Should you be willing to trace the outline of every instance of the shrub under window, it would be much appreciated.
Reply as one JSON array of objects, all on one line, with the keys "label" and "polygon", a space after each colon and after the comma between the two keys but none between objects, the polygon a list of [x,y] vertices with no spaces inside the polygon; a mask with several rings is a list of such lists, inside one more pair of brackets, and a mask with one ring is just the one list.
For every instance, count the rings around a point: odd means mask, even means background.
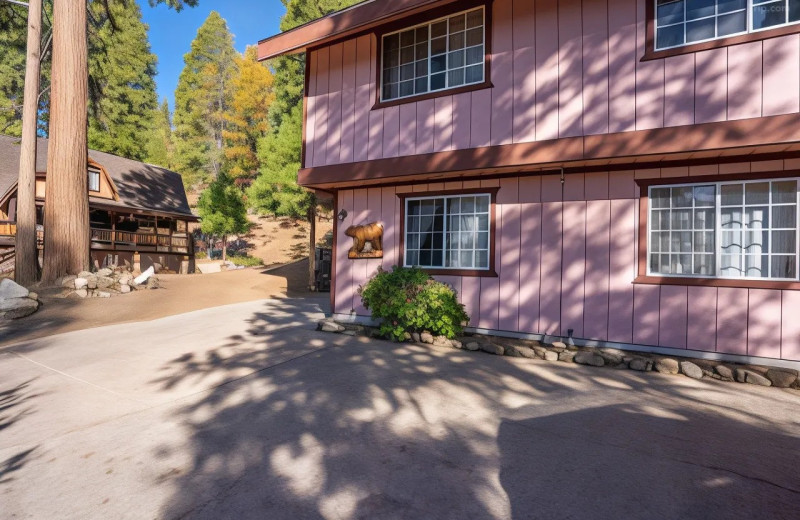
[{"label": "shrub under window", "polygon": [[463,305],[458,302],[455,291],[449,286],[436,280],[420,269],[394,266],[392,271],[379,270],[377,274],[363,286],[359,290],[364,306],[371,311],[372,318],[381,321],[380,330],[381,334],[390,339],[400,341],[404,339],[406,333],[427,331],[432,334],[453,338],[462,332],[464,323],[470,321]]}]

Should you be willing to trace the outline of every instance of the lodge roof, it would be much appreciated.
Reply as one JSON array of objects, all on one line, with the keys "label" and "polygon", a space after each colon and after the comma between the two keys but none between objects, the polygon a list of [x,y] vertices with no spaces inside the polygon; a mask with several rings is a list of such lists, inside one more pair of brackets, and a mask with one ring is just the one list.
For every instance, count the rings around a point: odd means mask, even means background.
[{"label": "lodge roof", "polygon": [[348,8],[331,13],[318,19],[260,41],[258,47],[258,58],[264,60],[286,54],[304,52],[308,47],[321,45],[337,39],[355,35],[379,25],[425,11],[431,8],[455,2],[457,0],[365,0]]},{"label": "lodge roof", "polygon": [[[181,176],[177,173],[161,167],[128,159],[111,154],[89,149],[89,158],[103,168],[111,179],[118,195],[118,201],[113,201],[90,197],[90,203],[127,209],[173,215],[193,216],[186,195]],[[0,135],[0,198],[15,186],[19,170],[19,138]],[[38,138],[36,173],[46,172],[48,140],[44,138]]]}]

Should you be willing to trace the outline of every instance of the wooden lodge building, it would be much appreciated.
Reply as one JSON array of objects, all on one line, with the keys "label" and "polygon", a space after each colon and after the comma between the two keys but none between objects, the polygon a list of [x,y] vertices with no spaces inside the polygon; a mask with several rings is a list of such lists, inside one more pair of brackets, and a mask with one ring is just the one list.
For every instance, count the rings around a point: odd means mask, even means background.
[{"label": "wooden lodge building", "polygon": [[[179,273],[189,273],[194,271],[194,251],[188,223],[198,221],[190,209],[180,175],[164,168],[89,149],[88,180],[91,236],[91,259],[96,268],[112,265],[127,265],[143,270],[155,265],[159,269]],[[9,269],[8,259],[13,256],[16,228],[17,182],[19,167],[19,139],[0,135],[0,269],[4,265]],[[48,140],[39,138],[37,149],[37,177],[36,181],[37,227],[41,249],[46,226],[43,222]]]},{"label": "wooden lodge building", "polygon": [[[381,267],[418,266],[455,288],[469,315],[471,330],[505,336],[570,340],[579,344],[798,367],[800,360],[800,6],[792,1],[691,2],[682,0],[368,0],[259,42],[259,59],[305,54],[303,157],[298,183],[333,198],[335,209],[332,309],[338,319],[358,321],[370,319],[357,290]],[[380,236],[369,250],[353,239],[351,227]]]}]

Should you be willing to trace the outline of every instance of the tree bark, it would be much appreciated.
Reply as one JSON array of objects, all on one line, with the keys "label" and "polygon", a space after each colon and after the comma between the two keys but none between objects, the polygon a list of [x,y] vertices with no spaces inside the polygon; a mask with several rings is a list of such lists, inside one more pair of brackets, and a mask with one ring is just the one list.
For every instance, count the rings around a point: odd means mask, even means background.
[{"label": "tree bark", "polygon": [[54,0],[50,126],[45,205],[45,240],[43,280],[51,282],[62,276],[89,269],[90,249],[87,168],[88,163],[87,134],[88,72],[86,1]]},{"label": "tree bark", "polygon": [[223,235],[222,240],[222,259],[224,263],[227,259],[227,235]]},{"label": "tree bark", "polygon": [[20,153],[20,165],[17,194],[17,231],[15,249],[15,279],[20,285],[27,286],[36,282],[39,274],[38,255],[36,232],[36,212],[35,189],[37,145],[38,103],[40,80],[40,68],[42,8],[42,0],[30,0],[28,6],[28,23],[26,67],[22,121],[22,137]]},{"label": "tree bark", "polygon": [[315,252],[316,246],[316,242],[315,238],[316,232],[316,204],[314,202],[309,209],[310,234],[309,243],[309,270],[308,274],[309,278],[309,283],[308,287],[311,292],[316,290],[315,266],[316,260]]}]

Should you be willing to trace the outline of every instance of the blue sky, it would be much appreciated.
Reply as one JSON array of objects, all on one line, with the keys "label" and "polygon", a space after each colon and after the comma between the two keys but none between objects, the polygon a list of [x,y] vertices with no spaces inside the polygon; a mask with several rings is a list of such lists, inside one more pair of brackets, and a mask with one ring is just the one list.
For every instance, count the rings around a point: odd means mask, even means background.
[{"label": "blue sky", "polygon": [[149,25],[149,36],[152,50],[158,57],[158,68],[157,85],[159,101],[165,97],[169,100],[170,108],[174,107],[174,93],[180,73],[184,65],[183,57],[190,49],[191,41],[195,38],[197,31],[212,10],[219,12],[226,21],[235,38],[234,43],[237,50],[243,52],[246,46],[256,44],[259,40],[279,32],[280,18],[286,10],[280,0],[201,0],[196,8],[186,8],[179,13],[160,5],[151,9],[147,0],[137,0],[142,10],[144,22]]}]

